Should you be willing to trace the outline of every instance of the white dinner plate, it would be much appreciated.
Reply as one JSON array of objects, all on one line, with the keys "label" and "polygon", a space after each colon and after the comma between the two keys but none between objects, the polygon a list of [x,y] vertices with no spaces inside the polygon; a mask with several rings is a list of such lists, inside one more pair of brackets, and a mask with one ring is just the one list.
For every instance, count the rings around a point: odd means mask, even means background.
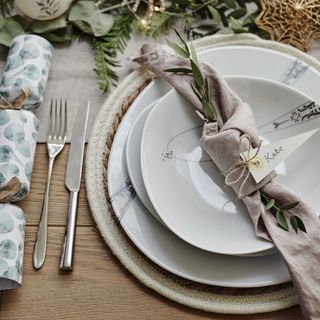
[{"label": "white dinner plate", "polygon": [[[236,195],[230,187],[226,187],[224,179],[219,170],[200,146],[199,142],[202,134],[203,122],[195,112],[195,108],[175,90],[171,90],[168,94],[159,101],[147,118],[143,132],[141,148],[141,163],[143,180],[150,199],[156,211],[167,227],[185,241],[201,249],[216,253],[234,255],[247,255],[265,251],[273,247],[273,243],[257,237],[255,233],[254,226],[242,201],[237,199]],[[297,134],[307,126],[320,127],[320,118],[315,118],[311,121],[302,122],[282,130],[271,128],[268,124],[273,123],[281,115],[287,115],[310,102],[310,98],[290,87],[274,81],[247,77],[228,77],[227,81],[231,88],[246,102],[252,107],[258,127],[261,127],[260,135],[268,141],[277,141],[282,139],[285,134],[289,136]],[[285,185],[290,187],[290,176],[297,176],[296,167],[303,167],[306,155],[320,163],[320,154],[316,150],[313,143],[319,136],[307,141],[308,148],[303,149],[305,154],[297,151],[284,163],[279,166],[277,171]],[[298,185],[303,196],[307,196],[315,190],[320,192],[316,185],[307,183]],[[312,174],[320,181],[320,172]],[[313,207],[318,211],[320,207],[318,203]],[[287,169],[287,162],[294,171]],[[306,175],[302,172],[299,181]]]},{"label": "white dinner plate", "polygon": [[[140,94],[138,98],[133,102],[119,126],[117,133],[114,139],[108,165],[108,189],[114,211],[127,235],[144,254],[154,262],[168,271],[185,278],[202,283],[230,287],[256,287],[278,284],[291,280],[284,262],[279,254],[250,258],[221,255],[207,252],[190,245],[183,241],[161,225],[146,209],[134,194],[132,186],[128,178],[125,157],[125,145],[128,134],[132,125],[143,109],[169,91],[171,87],[165,82],[159,79],[151,82]],[[248,46],[225,46],[204,51],[198,54],[200,59],[209,63],[215,64],[224,75],[246,75],[270,79],[287,83],[300,90],[317,101],[320,101],[320,92],[319,87],[320,73],[295,57],[272,50]]]},{"label": "white dinner plate", "polygon": [[134,122],[129,133],[126,144],[126,163],[130,179],[136,193],[141,201],[147,209],[160,223],[164,224],[162,220],[154,208],[147,193],[142,177],[141,166],[141,156],[140,158],[141,150],[142,132],[147,118],[152,109],[156,104],[158,100],[157,100],[144,109]]}]

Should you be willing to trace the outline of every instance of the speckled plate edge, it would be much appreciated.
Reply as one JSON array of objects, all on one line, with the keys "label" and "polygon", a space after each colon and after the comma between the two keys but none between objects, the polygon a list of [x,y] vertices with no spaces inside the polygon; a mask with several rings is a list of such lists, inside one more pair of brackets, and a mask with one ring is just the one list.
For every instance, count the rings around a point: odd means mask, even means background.
[{"label": "speckled plate edge", "polygon": [[[152,73],[139,69],[128,76],[108,98],[98,114],[91,133],[88,146],[86,160],[86,183],[88,198],[93,217],[105,241],[120,261],[139,281],[160,294],[179,303],[195,308],[216,313],[241,314],[249,314],[275,311],[289,307],[297,304],[297,298],[291,283],[266,288],[244,289],[230,289],[203,285],[180,278],[160,268],[143,255],[132,243],[124,233],[113,212],[108,197],[106,178],[107,163],[113,137],[122,118],[129,106],[145,86],[153,77]],[[301,52],[297,49],[274,42],[261,40],[252,35],[238,35],[234,36],[213,36],[201,39],[195,42],[195,46],[201,51],[215,46],[236,45],[247,45],[267,48],[290,54],[320,70],[320,65],[318,61],[310,56]]]}]

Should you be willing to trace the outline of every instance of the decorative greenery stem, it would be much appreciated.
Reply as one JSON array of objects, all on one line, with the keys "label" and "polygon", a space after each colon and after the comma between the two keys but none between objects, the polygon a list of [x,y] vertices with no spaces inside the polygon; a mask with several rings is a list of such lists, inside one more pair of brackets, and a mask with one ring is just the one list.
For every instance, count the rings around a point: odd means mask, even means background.
[{"label": "decorative greenery stem", "polygon": [[300,230],[306,233],[307,231],[305,226],[301,218],[296,215],[289,215],[290,210],[296,207],[300,203],[298,202],[289,203],[281,205],[274,199],[273,199],[267,194],[260,190],[261,200],[265,205],[265,209],[270,211],[274,217],[277,221],[280,227],[289,232],[289,228],[288,219],[291,225],[291,226],[296,233]]},{"label": "decorative greenery stem", "polygon": [[200,68],[195,50],[191,42],[190,49],[187,44],[180,34],[175,30],[176,33],[179,39],[179,45],[171,41],[167,40],[168,45],[178,54],[183,57],[189,59],[190,63],[190,68],[173,68],[165,70],[167,72],[187,74],[192,74],[194,79],[193,83],[191,85],[192,89],[200,101],[202,105],[203,115],[207,121],[212,122],[217,122],[217,114],[216,109],[212,100],[212,89],[209,77],[203,75]]},{"label": "decorative greenery stem", "polygon": [[121,52],[125,49],[127,41],[130,39],[131,25],[132,16],[127,14],[118,17],[114,22],[113,26],[109,33],[106,36],[93,38],[93,44],[95,52],[95,58],[96,66],[95,70],[97,74],[99,82],[99,86],[102,91],[105,92],[109,91],[110,87],[116,83],[118,79],[117,73],[114,69],[119,66],[118,62],[116,59],[117,54],[119,51]]}]

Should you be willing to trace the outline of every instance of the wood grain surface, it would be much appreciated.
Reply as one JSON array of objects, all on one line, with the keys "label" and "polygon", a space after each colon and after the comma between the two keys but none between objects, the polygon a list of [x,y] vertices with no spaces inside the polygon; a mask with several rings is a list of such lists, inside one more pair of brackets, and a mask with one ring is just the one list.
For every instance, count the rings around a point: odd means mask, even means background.
[{"label": "wood grain surface", "polygon": [[123,268],[104,243],[92,219],[87,201],[84,182],[82,185],[79,202],[77,235],[74,268],[72,273],[59,272],[59,260],[68,206],[68,192],[64,186],[64,181],[68,150],[67,145],[57,160],[54,167],[49,210],[49,227],[47,257],[45,264],[41,270],[35,271],[32,266],[32,254],[44,191],[47,171],[47,158],[45,145],[38,145],[32,180],[31,191],[27,199],[19,203],[25,212],[27,221],[25,251],[23,283],[22,288],[16,290],[2,291],[0,298],[0,316],[1,320],[83,319],[105,320],[122,319],[182,319],[186,320],[198,319],[233,320],[247,319],[252,320],[303,320],[299,307],[295,307],[277,312],[267,314],[240,316],[221,315],[203,312],[182,306],[163,297],[140,284],[133,276]]}]

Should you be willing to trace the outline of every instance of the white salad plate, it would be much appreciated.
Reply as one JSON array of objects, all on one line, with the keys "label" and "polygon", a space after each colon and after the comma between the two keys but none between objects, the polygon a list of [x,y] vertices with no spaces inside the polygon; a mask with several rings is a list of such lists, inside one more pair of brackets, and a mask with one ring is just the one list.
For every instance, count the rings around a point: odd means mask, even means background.
[{"label": "white salad plate", "polygon": [[[147,192],[155,210],[168,228],[185,241],[201,249],[216,253],[234,255],[244,255],[253,254],[268,250],[274,246],[271,242],[258,238],[255,234],[254,227],[245,207],[230,187],[226,187],[224,178],[219,169],[215,166],[199,144],[202,133],[203,121],[195,112],[195,108],[175,90],[171,90],[167,95],[160,100],[150,113],[145,124],[142,137],[141,152],[141,161],[142,175]],[[304,122],[299,125],[289,126],[281,130],[269,125],[281,115],[285,116],[309,103],[311,99],[298,91],[286,85],[274,81],[248,77],[226,77],[229,86],[246,102],[252,107],[257,124],[261,129],[259,133],[264,139],[271,142],[281,140],[284,135],[290,136],[300,133],[301,129],[311,125],[315,128],[320,128],[320,118]],[[320,161],[320,152],[316,152],[314,141],[320,137],[317,133],[314,138],[307,140],[304,152],[296,152],[277,168],[278,174],[285,185],[293,188],[291,176],[299,177],[299,185],[295,186],[306,199],[314,192],[319,194],[320,189],[318,185],[302,182],[315,176],[319,182],[320,174],[313,173],[309,178],[297,168],[304,166],[306,156],[316,163]],[[319,203],[315,202],[313,207],[318,211],[320,207]]]},{"label": "white salad plate", "polygon": [[[123,229],[136,246],[149,258],[158,265],[171,272],[187,279],[207,284],[230,287],[257,287],[277,284],[289,281],[290,277],[284,262],[279,254],[268,255],[259,257],[241,257],[216,254],[205,251],[188,244],[160,224],[147,210],[136,195],[129,179],[126,165],[125,152],[125,143],[132,125],[141,112],[154,101],[164,96],[172,88],[165,82],[158,79],[149,84],[139,95],[132,104],[120,124],[114,139],[108,163],[108,191],[111,198],[114,211],[119,219]],[[320,101],[320,91],[317,84],[320,80],[320,73],[295,57],[272,50],[248,46],[225,46],[204,51],[199,54],[199,58],[204,61],[215,65],[223,75],[240,75],[264,78],[286,83],[300,90],[316,101]]]}]

